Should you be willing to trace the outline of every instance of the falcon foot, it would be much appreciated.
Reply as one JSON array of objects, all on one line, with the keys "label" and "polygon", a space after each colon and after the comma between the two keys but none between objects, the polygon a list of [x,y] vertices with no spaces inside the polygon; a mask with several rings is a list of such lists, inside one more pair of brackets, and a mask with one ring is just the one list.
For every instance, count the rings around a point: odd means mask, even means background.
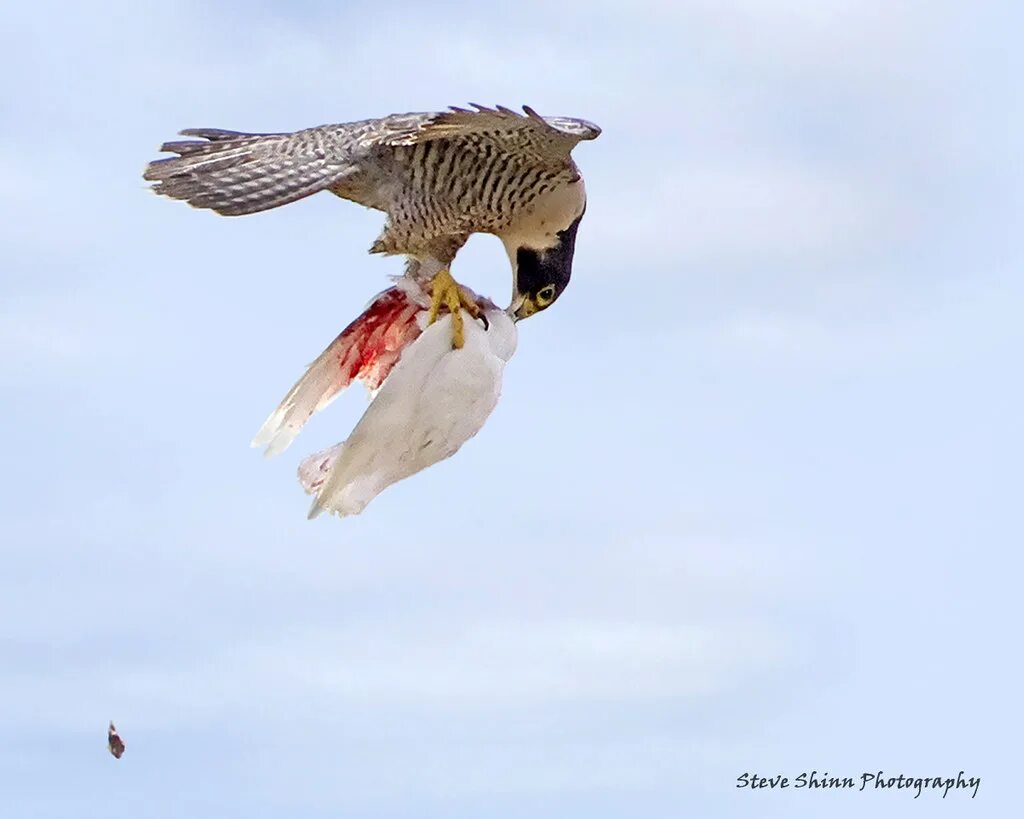
[{"label": "falcon foot", "polygon": [[465,310],[475,319],[484,320],[483,312],[475,300],[456,282],[447,269],[443,269],[434,276],[431,283],[431,303],[427,324],[432,324],[438,319],[441,306],[445,306],[452,317],[452,349],[461,349],[464,345],[464,321],[461,310]]}]

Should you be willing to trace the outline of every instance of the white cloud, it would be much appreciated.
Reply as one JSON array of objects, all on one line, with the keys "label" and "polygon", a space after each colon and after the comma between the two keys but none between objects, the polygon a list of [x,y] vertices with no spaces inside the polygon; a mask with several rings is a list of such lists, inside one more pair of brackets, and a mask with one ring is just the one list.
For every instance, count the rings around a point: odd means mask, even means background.
[{"label": "white cloud", "polygon": [[781,630],[766,623],[746,620],[695,623],[656,621],[562,620],[535,617],[528,620],[486,621],[460,625],[358,622],[206,647],[203,651],[166,661],[105,664],[101,667],[71,667],[44,675],[8,674],[1,680],[8,722],[46,711],[45,723],[82,725],[114,709],[140,727],[174,726],[192,720],[243,719],[265,713],[271,703],[307,703],[323,722],[343,721],[351,709],[385,712],[398,706],[426,713],[481,710],[495,714],[572,704],[576,708],[613,704],[620,706],[704,698],[750,684],[791,664],[794,650]]},{"label": "white cloud", "polygon": [[742,159],[726,164],[717,157],[677,158],[658,171],[647,165],[638,179],[616,179],[616,195],[599,198],[588,215],[603,246],[618,258],[632,257],[646,268],[670,258],[681,267],[716,270],[754,267],[798,272],[842,266],[907,228],[909,206],[883,185],[857,177],[845,168],[816,167],[779,158],[757,162]]},{"label": "white cloud", "polygon": [[785,655],[782,637],[767,626],[751,623],[726,625],[534,620],[480,623],[449,633],[426,634],[416,630],[402,635],[360,626],[345,634],[323,633],[298,643],[289,639],[276,646],[259,646],[249,661],[264,672],[271,668],[282,668],[308,694],[359,699],[379,705],[390,702],[435,703],[451,707],[524,705],[555,701],[644,701],[661,698],[689,698],[712,694],[746,676],[778,665]]},{"label": "white cloud", "polygon": [[0,311],[0,368],[35,372],[41,369],[51,368],[67,372],[67,368],[88,359],[93,352],[93,348],[80,316],[72,300],[66,294],[44,299],[33,299],[31,303],[21,300],[5,305]]}]

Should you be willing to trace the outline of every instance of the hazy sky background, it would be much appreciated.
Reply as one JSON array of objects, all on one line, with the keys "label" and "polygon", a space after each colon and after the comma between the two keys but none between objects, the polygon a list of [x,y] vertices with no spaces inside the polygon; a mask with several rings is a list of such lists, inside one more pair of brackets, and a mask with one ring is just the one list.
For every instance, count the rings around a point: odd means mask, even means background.
[{"label": "hazy sky background", "polygon": [[[1022,373],[1022,14],[1015,3],[695,1],[479,4],[168,3],[5,3],[0,18],[0,423],[5,431],[0,510],[0,789],[6,817],[370,817],[385,819],[955,816],[1008,816],[1019,803]],[[281,130],[470,102],[530,106],[599,123],[605,134],[575,151],[590,193],[570,288],[554,309],[523,324],[501,404],[481,434],[452,459],[383,493],[358,519],[310,521],[293,471],[302,456],[343,439],[366,405],[361,389],[337,401],[278,459],[266,462],[247,442],[296,377],[402,263],[366,255],[382,217],[326,195],[245,219],[227,220],[148,195],[141,168],[183,126]],[[981,775],[980,795],[736,790],[738,774],[877,771],[920,776]],[[477,236],[456,262],[456,277],[507,302],[509,265],[497,239]],[[119,763],[103,747],[111,717],[128,745]]]}]

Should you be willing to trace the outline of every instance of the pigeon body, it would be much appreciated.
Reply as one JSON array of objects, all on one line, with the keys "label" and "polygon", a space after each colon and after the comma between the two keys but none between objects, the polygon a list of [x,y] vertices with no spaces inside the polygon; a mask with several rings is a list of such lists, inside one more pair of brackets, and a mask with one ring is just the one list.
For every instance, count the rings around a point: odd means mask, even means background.
[{"label": "pigeon body", "polygon": [[307,492],[317,494],[309,514],[312,519],[325,510],[342,516],[357,514],[386,487],[455,454],[464,443],[477,434],[499,401],[504,367],[515,351],[517,336],[515,324],[503,310],[492,309],[485,313],[488,328],[466,317],[465,347],[453,351],[450,342],[450,315],[432,324],[405,351],[347,440],[330,449],[307,458],[300,467],[300,480]]}]

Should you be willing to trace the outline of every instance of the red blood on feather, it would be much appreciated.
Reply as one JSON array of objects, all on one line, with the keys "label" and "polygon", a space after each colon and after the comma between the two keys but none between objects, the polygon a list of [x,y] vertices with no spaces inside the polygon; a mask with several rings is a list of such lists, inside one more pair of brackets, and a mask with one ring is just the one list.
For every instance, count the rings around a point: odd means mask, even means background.
[{"label": "red blood on feather", "polygon": [[401,351],[421,334],[416,316],[425,308],[411,299],[405,291],[394,286],[385,291],[356,319],[337,338],[338,362],[346,384],[358,378],[364,381],[371,390],[379,387],[400,357]]}]

